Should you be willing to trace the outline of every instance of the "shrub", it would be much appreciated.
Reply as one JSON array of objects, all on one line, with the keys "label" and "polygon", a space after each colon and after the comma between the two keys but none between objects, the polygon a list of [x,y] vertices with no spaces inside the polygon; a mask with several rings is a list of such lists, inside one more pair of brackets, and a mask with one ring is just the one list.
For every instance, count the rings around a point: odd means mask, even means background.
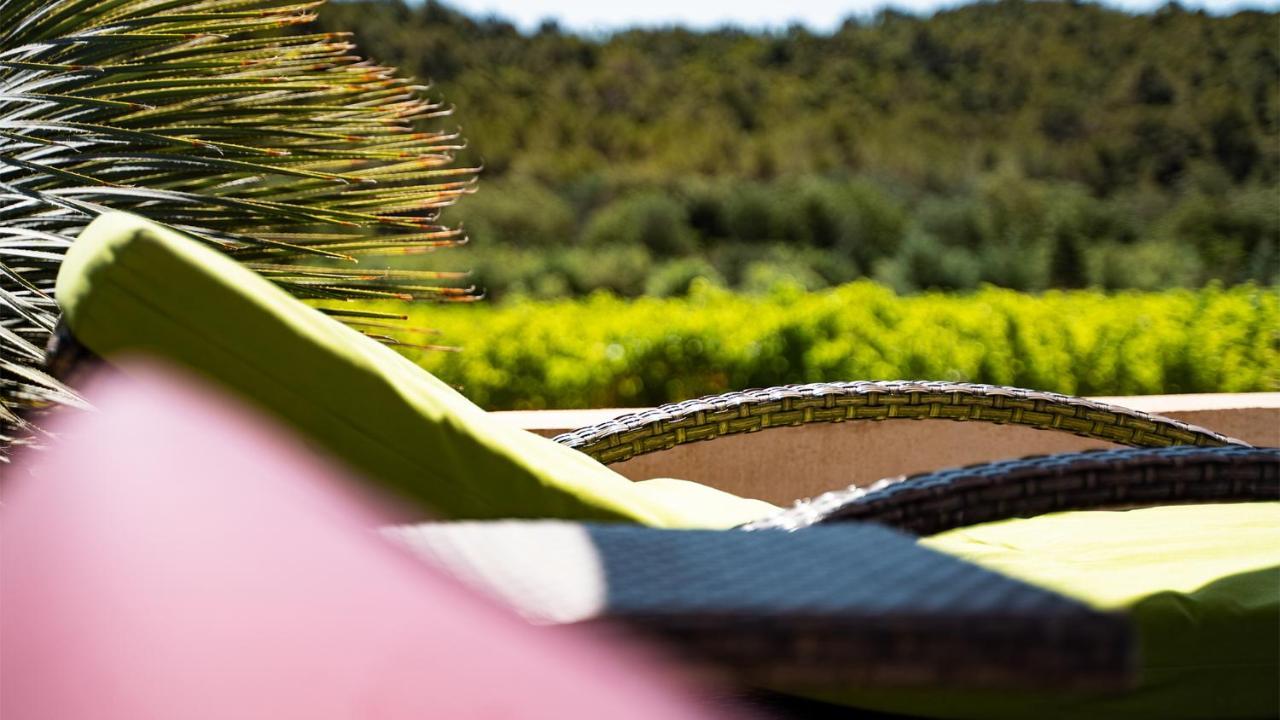
[{"label": "shrub", "polygon": [[912,230],[892,261],[880,264],[877,276],[899,292],[909,292],[922,289],[951,290],[971,289],[977,286],[981,272],[980,263],[971,251],[962,247],[947,247],[932,235],[920,230]]},{"label": "shrub", "polygon": [[645,295],[659,297],[682,296],[687,295],[695,281],[704,281],[712,285],[724,285],[723,278],[713,265],[700,258],[683,258],[662,263],[649,276],[645,285]]},{"label": "shrub", "polygon": [[560,196],[539,183],[517,180],[504,180],[486,186],[485,191],[475,194],[450,210],[450,217],[464,226],[469,236],[484,245],[507,245],[521,247],[555,247],[563,244],[573,236],[575,225],[571,209]]},{"label": "shrub", "polygon": [[639,295],[644,287],[651,268],[651,255],[645,247],[636,245],[611,245],[597,248],[571,248],[553,256],[556,261],[553,267],[568,278],[572,293],[581,295],[601,291],[609,291],[627,296]]},{"label": "shrub", "polygon": [[750,243],[762,243],[782,239],[786,231],[786,209],[776,194],[763,184],[751,182],[742,182],[732,187],[726,198],[725,213],[726,228],[733,239]]},{"label": "shrub", "polygon": [[645,191],[618,199],[598,211],[592,216],[583,233],[583,243],[596,248],[617,245],[644,247],[661,256],[677,256],[690,253],[697,249],[697,237],[690,229],[684,207],[669,195],[654,191]]},{"label": "shrub", "polygon": [[577,300],[414,308],[413,324],[441,329],[443,340],[463,347],[458,353],[408,351],[413,358],[488,408],[596,407],[643,406],[736,389],[794,382],[907,378],[976,381],[1090,395],[1202,392],[1269,391],[1280,389],[1280,290],[1250,286],[1155,292],[1052,291],[1036,296],[990,287],[958,295],[931,293],[905,297],[874,283],[863,281],[809,294],[783,289],[761,296],[742,295],[695,282],[688,298],[623,300],[602,292]]}]

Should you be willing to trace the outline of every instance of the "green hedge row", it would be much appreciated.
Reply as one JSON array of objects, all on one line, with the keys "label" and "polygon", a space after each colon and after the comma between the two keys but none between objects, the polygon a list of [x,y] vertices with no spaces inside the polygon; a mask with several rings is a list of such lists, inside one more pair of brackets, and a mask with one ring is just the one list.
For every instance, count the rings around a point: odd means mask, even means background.
[{"label": "green hedge row", "polygon": [[[1033,295],[989,287],[971,293],[900,296],[882,286],[863,281],[812,294],[784,286],[764,297],[743,295],[697,284],[687,298],[626,300],[602,293],[584,299],[457,306],[414,306],[410,311],[412,326],[438,328],[442,341],[462,348],[456,353],[403,348],[408,355],[489,409],[645,406],[742,388],[849,379],[939,379],[1000,384],[1086,395],[1261,391],[1280,390],[1280,289],[1245,286],[1147,293],[1055,292]],[[383,311],[404,312],[403,305],[373,305]],[[406,341],[422,343],[420,336],[405,335]]]}]

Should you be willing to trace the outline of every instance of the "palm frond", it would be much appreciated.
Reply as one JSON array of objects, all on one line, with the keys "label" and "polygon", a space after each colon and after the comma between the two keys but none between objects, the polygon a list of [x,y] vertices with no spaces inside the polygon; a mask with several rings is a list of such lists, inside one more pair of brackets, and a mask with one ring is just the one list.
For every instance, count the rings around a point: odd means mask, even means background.
[{"label": "palm frond", "polygon": [[[463,234],[439,223],[439,211],[474,189],[475,169],[455,165],[455,153],[465,145],[455,131],[423,125],[447,115],[450,109],[425,97],[426,88],[356,55],[347,35],[297,33],[292,27],[310,21],[321,3],[283,0],[0,0],[0,427],[4,438],[16,437],[22,409],[74,401],[74,394],[40,371],[44,347],[59,313],[52,289],[61,258],[73,238],[97,214],[108,209],[132,211],[204,239],[302,298],[338,301],[366,296],[465,301],[475,296],[458,274],[384,270],[377,263],[378,256],[401,256],[464,243]],[[337,307],[328,309],[339,317],[366,317]]]}]

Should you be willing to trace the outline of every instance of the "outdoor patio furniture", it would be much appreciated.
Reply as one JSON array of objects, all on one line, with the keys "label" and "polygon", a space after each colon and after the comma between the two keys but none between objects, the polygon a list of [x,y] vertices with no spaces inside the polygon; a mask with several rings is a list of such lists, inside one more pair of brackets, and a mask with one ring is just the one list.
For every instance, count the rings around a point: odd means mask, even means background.
[{"label": "outdoor patio furniture", "polygon": [[1073,599],[1010,578],[919,544],[913,536],[871,523],[841,523],[797,533],[654,529],[634,525],[553,521],[463,521],[387,528],[386,535],[467,584],[497,598],[537,624],[618,625],[663,643],[690,665],[748,686],[806,688],[818,691],[849,687],[893,688],[956,687],[1113,691],[1130,687],[1135,663],[1132,629],[1123,613],[1096,611]]},{"label": "outdoor patio furniture", "polygon": [[[1213,488],[1205,494],[1280,498],[1280,448],[1180,447],[1085,452],[982,464],[882,482],[878,488],[839,491],[745,526],[744,539],[716,559],[700,556],[690,540],[664,542],[661,531],[642,531],[629,543],[597,528],[553,523],[434,523],[388,531],[438,566],[542,623],[618,621],[672,642],[692,660],[708,662],[748,684],[785,688],[841,703],[933,717],[1256,717],[1275,705],[1280,649],[1268,641],[1280,630],[1280,509],[1276,502],[1159,505],[1181,490]],[[873,538],[850,539],[843,552],[795,554],[776,538],[781,530],[838,528],[852,520],[853,529],[869,523],[922,534],[916,547],[936,550],[1133,620],[1138,640],[1125,674],[1113,666],[1111,678],[1129,677],[1125,691],[1104,688],[1105,641],[1084,622],[1071,623],[1052,657],[1060,664],[1086,657],[1096,672],[1093,689],[1079,667],[1040,671],[996,635],[980,638],[992,625],[964,615],[997,593],[996,586],[928,570]],[[1065,507],[1124,508],[1152,504],[1159,506],[1124,512],[1071,512],[1018,520]],[[760,623],[780,628],[771,644],[750,642]],[[1025,651],[1036,655],[1049,645],[1046,638],[1027,631]],[[1035,679],[1056,687],[1057,692],[1027,693]],[[982,692],[993,685],[1019,686],[1022,692]],[[796,614],[808,619],[797,629],[780,620]],[[858,590],[883,593],[882,603],[869,602]],[[969,648],[949,657],[937,647]],[[897,644],[882,638],[900,631]],[[851,606],[832,612],[842,598]]]},{"label": "outdoor patio furniture", "polygon": [[[984,552],[983,543],[944,533],[918,542],[1133,619],[1140,651],[1170,666],[1140,665],[1138,688],[1122,694],[1044,695],[960,696],[863,688],[825,689],[817,695],[851,704],[943,716],[1018,715],[1061,708],[1088,715],[1172,717],[1249,716],[1275,708],[1276,630],[1280,603],[1271,580],[1280,561],[1279,503],[1230,504],[1277,499],[1276,455],[1199,427],[1100,403],[1049,393],[956,383],[874,382],[821,384],[752,391],[670,405],[548,440],[488,420],[485,412],[396,353],[300,303],[228,258],[178,233],[127,215],[106,214],[89,227],[69,252],[57,285],[68,330],[85,348],[112,361],[133,354],[152,354],[196,371],[289,425],[320,451],[337,457],[370,481],[418,503],[423,512],[468,519],[513,518],[626,521],[658,527],[771,529],[764,537],[786,538],[775,530],[844,519],[886,523],[914,532],[937,532],[983,521],[972,533],[994,533],[1006,554]],[[682,480],[631,482],[603,465],[688,442],[805,423],[933,418],[1030,426],[1141,447],[1188,446],[1184,449],[1119,452],[1021,461],[931,475],[828,495],[787,510]],[[1180,537],[1202,545],[1172,565],[1187,571],[1166,576],[1141,570]],[[1150,547],[1113,534],[1126,526],[1098,508],[1163,505],[1122,515],[1149,532]],[[1075,529],[1055,537],[1061,556],[1012,541],[1064,522]],[[1095,553],[1096,566],[1061,564],[1075,548]],[[1160,517],[1173,504],[1188,504],[1175,526]],[[1121,579],[1118,596],[1093,585]],[[1062,511],[1079,511],[1045,517],[992,521]]]}]

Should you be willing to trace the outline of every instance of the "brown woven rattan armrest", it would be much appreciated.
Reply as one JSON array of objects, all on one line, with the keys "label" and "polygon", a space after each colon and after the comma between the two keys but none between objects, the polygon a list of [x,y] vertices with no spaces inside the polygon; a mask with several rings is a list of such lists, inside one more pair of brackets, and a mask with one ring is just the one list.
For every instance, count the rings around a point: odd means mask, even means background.
[{"label": "brown woven rattan armrest", "polygon": [[746,525],[744,529],[797,529],[816,524],[847,521],[877,522],[923,536],[973,524],[1060,511],[1175,504],[1280,500],[1280,448],[1178,446],[1174,447],[1091,451],[1001,461],[883,480],[867,488],[851,487],[799,502],[790,509]]},{"label": "brown woven rattan armrest", "polygon": [[1055,393],[968,383],[897,381],[859,381],[785,386],[736,392],[666,405],[560,435],[555,440],[607,464],[691,442],[782,427],[856,420],[942,419],[1016,425],[1067,432],[1089,438],[1138,447],[1247,445],[1247,443],[1186,423],[1117,406]]}]

